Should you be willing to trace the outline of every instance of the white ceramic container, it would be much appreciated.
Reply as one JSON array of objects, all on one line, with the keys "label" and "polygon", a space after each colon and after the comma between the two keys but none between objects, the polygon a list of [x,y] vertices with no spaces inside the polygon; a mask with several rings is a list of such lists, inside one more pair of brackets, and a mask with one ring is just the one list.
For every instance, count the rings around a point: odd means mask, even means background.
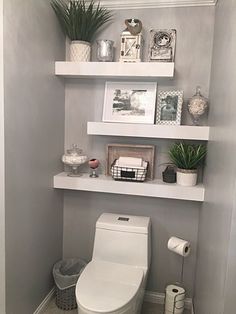
[{"label": "white ceramic container", "polygon": [[195,186],[197,183],[197,170],[193,170],[179,169],[178,167],[177,172],[177,184],[184,186]]},{"label": "white ceramic container", "polygon": [[81,41],[72,41],[70,44],[70,61],[75,62],[89,62],[91,59],[91,45],[89,42]]}]

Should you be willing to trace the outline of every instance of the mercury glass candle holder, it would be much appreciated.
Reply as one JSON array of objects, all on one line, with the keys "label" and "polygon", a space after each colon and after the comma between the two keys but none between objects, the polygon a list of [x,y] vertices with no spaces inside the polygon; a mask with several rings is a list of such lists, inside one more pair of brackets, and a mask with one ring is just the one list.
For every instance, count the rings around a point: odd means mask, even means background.
[{"label": "mercury glass candle holder", "polygon": [[98,61],[105,62],[112,62],[113,60],[113,47],[114,41],[110,40],[97,40],[97,57]]}]

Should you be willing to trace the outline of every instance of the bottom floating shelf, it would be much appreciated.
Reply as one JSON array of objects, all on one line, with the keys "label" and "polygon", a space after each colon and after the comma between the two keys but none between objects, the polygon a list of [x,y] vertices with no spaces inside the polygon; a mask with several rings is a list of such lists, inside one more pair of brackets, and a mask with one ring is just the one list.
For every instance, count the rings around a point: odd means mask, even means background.
[{"label": "bottom floating shelf", "polygon": [[105,193],[121,194],[130,195],[152,197],[161,198],[176,199],[194,201],[204,201],[204,197],[205,189],[202,184],[192,187],[185,187],[175,184],[169,184],[159,180],[148,181],[143,183],[131,182],[118,181],[114,181],[110,176],[101,175],[97,178],[90,178],[88,174],[83,174],[79,177],[69,177],[66,172],[64,172],[54,176],[54,188],[63,189],[86,191]]}]

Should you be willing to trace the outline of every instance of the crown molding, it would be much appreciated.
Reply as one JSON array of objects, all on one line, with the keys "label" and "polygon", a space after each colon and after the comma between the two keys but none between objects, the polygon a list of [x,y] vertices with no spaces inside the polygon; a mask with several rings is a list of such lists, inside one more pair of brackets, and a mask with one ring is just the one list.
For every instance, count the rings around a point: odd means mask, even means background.
[{"label": "crown molding", "polygon": [[217,0],[128,0],[130,1],[124,0],[100,0],[100,4],[105,6],[109,9],[115,9],[113,10],[122,9],[136,9],[155,8],[159,8],[178,7],[186,7],[207,6],[212,6],[216,5]]}]

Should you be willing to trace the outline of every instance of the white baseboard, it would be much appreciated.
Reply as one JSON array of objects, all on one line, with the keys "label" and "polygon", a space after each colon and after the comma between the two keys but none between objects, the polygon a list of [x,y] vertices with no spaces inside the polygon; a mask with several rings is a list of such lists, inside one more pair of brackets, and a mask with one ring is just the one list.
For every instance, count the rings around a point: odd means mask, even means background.
[{"label": "white baseboard", "polygon": [[145,301],[151,303],[160,304],[164,304],[165,296],[165,294],[164,293],[160,293],[148,291],[145,291],[144,300]]},{"label": "white baseboard", "polygon": [[55,291],[55,288],[53,288],[44,299],[38,307],[33,314],[43,314],[48,306],[51,300],[53,299]]},{"label": "white baseboard", "polygon": [[[160,304],[164,304],[165,300],[165,295],[164,293],[160,293],[149,291],[147,291],[145,292],[144,301],[151,303]],[[33,314],[43,314],[48,306],[50,302],[53,298],[55,293],[55,288],[53,288],[44,299]],[[185,301],[185,308],[191,310],[191,314],[194,314],[194,310],[193,303],[191,298],[186,298]]]},{"label": "white baseboard", "polygon": [[[148,291],[145,292],[144,301],[152,303],[160,304],[164,304],[165,302],[165,295],[164,293],[160,293]],[[192,312],[192,314],[194,314],[193,309],[192,299],[190,298],[186,298],[185,301],[185,308],[191,310]]]}]

